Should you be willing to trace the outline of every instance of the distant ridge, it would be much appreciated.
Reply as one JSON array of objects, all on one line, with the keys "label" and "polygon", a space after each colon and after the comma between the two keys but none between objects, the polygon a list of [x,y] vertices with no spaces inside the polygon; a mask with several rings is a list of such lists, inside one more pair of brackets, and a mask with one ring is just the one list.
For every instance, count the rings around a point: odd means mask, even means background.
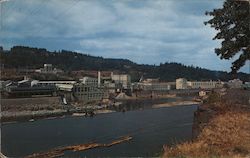
[{"label": "distant ridge", "polygon": [[186,78],[189,80],[221,80],[226,81],[235,78],[239,78],[244,81],[249,81],[250,75],[245,73],[240,73],[233,75],[226,72],[220,71],[212,71],[207,69],[191,66],[186,66],[182,64],[178,63],[168,63],[160,64],[159,66],[142,64],[137,64],[129,60],[125,59],[113,59],[93,56],[85,54],[64,50],[51,52],[43,48],[36,48],[21,46],[13,46],[9,51],[5,51],[2,49],[0,49],[0,56],[1,64],[6,68],[38,68],[42,67],[44,63],[48,63],[52,64],[56,67],[62,69],[66,71],[79,70],[85,70],[118,71],[122,73],[129,73],[132,77],[132,81],[138,81],[142,75],[147,78],[160,78],[161,81],[173,81],[177,78],[182,77]]}]

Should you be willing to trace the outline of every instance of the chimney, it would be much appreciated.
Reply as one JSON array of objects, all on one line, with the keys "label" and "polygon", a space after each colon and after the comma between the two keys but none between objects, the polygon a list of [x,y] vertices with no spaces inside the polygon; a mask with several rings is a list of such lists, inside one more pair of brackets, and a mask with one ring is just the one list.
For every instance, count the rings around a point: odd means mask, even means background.
[{"label": "chimney", "polygon": [[101,83],[101,73],[102,72],[98,71],[98,87],[100,87]]}]

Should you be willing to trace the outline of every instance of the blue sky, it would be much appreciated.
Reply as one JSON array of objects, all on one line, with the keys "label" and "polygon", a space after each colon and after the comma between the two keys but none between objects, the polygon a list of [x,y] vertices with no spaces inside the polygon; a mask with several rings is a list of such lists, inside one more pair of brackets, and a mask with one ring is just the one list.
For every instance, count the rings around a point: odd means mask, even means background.
[{"label": "blue sky", "polygon": [[[219,41],[213,41],[212,38],[216,35],[216,31],[202,23],[210,18],[204,15],[205,12],[222,6],[223,0],[120,0],[10,0],[2,4],[2,26],[0,39],[0,43],[6,50],[15,45],[21,45],[45,48],[51,51],[65,49],[108,58],[124,58],[129,59],[137,63],[150,64],[157,64],[168,62],[178,62],[187,65],[192,65],[215,70],[222,70],[229,71],[232,61],[222,60],[214,53],[214,48],[221,46]],[[244,72],[249,72],[247,65],[240,70]]]}]

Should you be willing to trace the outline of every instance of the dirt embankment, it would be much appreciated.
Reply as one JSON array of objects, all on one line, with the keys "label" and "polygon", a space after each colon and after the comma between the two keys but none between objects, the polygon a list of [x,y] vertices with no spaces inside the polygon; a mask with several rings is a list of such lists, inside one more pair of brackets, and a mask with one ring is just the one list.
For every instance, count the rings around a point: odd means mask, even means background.
[{"label": "dirt embankment", "polygon": [[20,120],[27,120],[37,118],[42,118],[65,115],[63,114],[67,113],[67,111],[63,109],[63,107],[61,103],[60,97],[41,97],[37,98],[25,98],[5,99],[1,99],[1,121],[4,122]]},{"label": "dirt embankment", "polygon": [[214,102],[208,102],[200,106],[198,110],[195,115],[193,130],[194,137],[193,141],[186,142],[177,145],[173,147],[169,147],[165,146],[164,151],[163,157],[250,157],[250,108],[249,101],[250,91],[238,90],[228,90],[226,96],[219,96],[216,100],[212,99]]},{"label": "dirt embankment", "polygon": [[1,110],[4,111],[29,111],[46,110],[62,109],[61,102],[60,97],[40,97],[38,98],[24,98],[6,99],[1,99]]}]

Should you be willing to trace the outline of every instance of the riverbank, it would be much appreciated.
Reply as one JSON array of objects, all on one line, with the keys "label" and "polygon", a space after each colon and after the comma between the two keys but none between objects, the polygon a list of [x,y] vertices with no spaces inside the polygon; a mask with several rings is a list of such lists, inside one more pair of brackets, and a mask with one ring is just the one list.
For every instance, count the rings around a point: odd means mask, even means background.
[{"label": "riverbank", "polygon": [[[82,111],[84,110],[69,110],[71,111],[59,109],[57,110],[49,111],[45,110],[37,111],[30,111],[12,112],[2,112],[1,117],[1,123],[5,123],[3,124],[10,123],[27,121],[31,121],[31,122],[42,119],[54,119],[63,117],[67,116],[78,117],[86,116],[86,117],[91,115],[89,113],[89,115],[84,112]],[[92,115],[100,114],[111,113],[116,111],[105,109],[100,109],[98,110],[94,110],[94,114]]]},{"label": "riverbank", "polygon": [[[26,111],[24,107],[19,108],[16,100],[14,106],[9,106],[15,108],[7,108],[6,105],[4,109],[9,109],[1,112],[1,122],[6,123],[17,121],[33,121],[41,119],[50,119],[66,116],[80,117],[81,116],[92,116],[100,114],[115,112],[124,112],[130,110],[142,109],[142,105],[147,104],[146,107],[149,108],[159,108],[175,106],[186,105],[193,105],[199,103],[189,100],[192,98],[187,98],[173,97],[168,98],[154,98],[150,99],[146,98],[147,99],[139,98],[141,99],[117,100],[114,105],[102,106],[97,106],[90,105],[82,107],[66,106],[56,106],[53,101],[53,108],[47,108],[51,106],[44,104],[38,106],[37,110],[35,110],[34,105],[26,106]],[[27,102],[28,99],[21,99],[23,101]],[[52,99],[56,100],[59,98],[54,98]],[[40,104],[41,99],[39,99]],[[22,103],[19,105],[23,105]]]},{"label": "riverbank", "polygon": [[198,109],[195,113],[194,123],[193,128],[193,133],[194,139],[191,141],[185,142],[172,147],[168,146],[164,146],[164,152],[163,157],[228,157],[236,157],[240,158],[250,157],[250,106],[249,101],[250,91],[238,90],[227,90],[226,95],[222,96],[215,93],[209,96],[208,100],[206,100],[204,104],[200,105]]}]

